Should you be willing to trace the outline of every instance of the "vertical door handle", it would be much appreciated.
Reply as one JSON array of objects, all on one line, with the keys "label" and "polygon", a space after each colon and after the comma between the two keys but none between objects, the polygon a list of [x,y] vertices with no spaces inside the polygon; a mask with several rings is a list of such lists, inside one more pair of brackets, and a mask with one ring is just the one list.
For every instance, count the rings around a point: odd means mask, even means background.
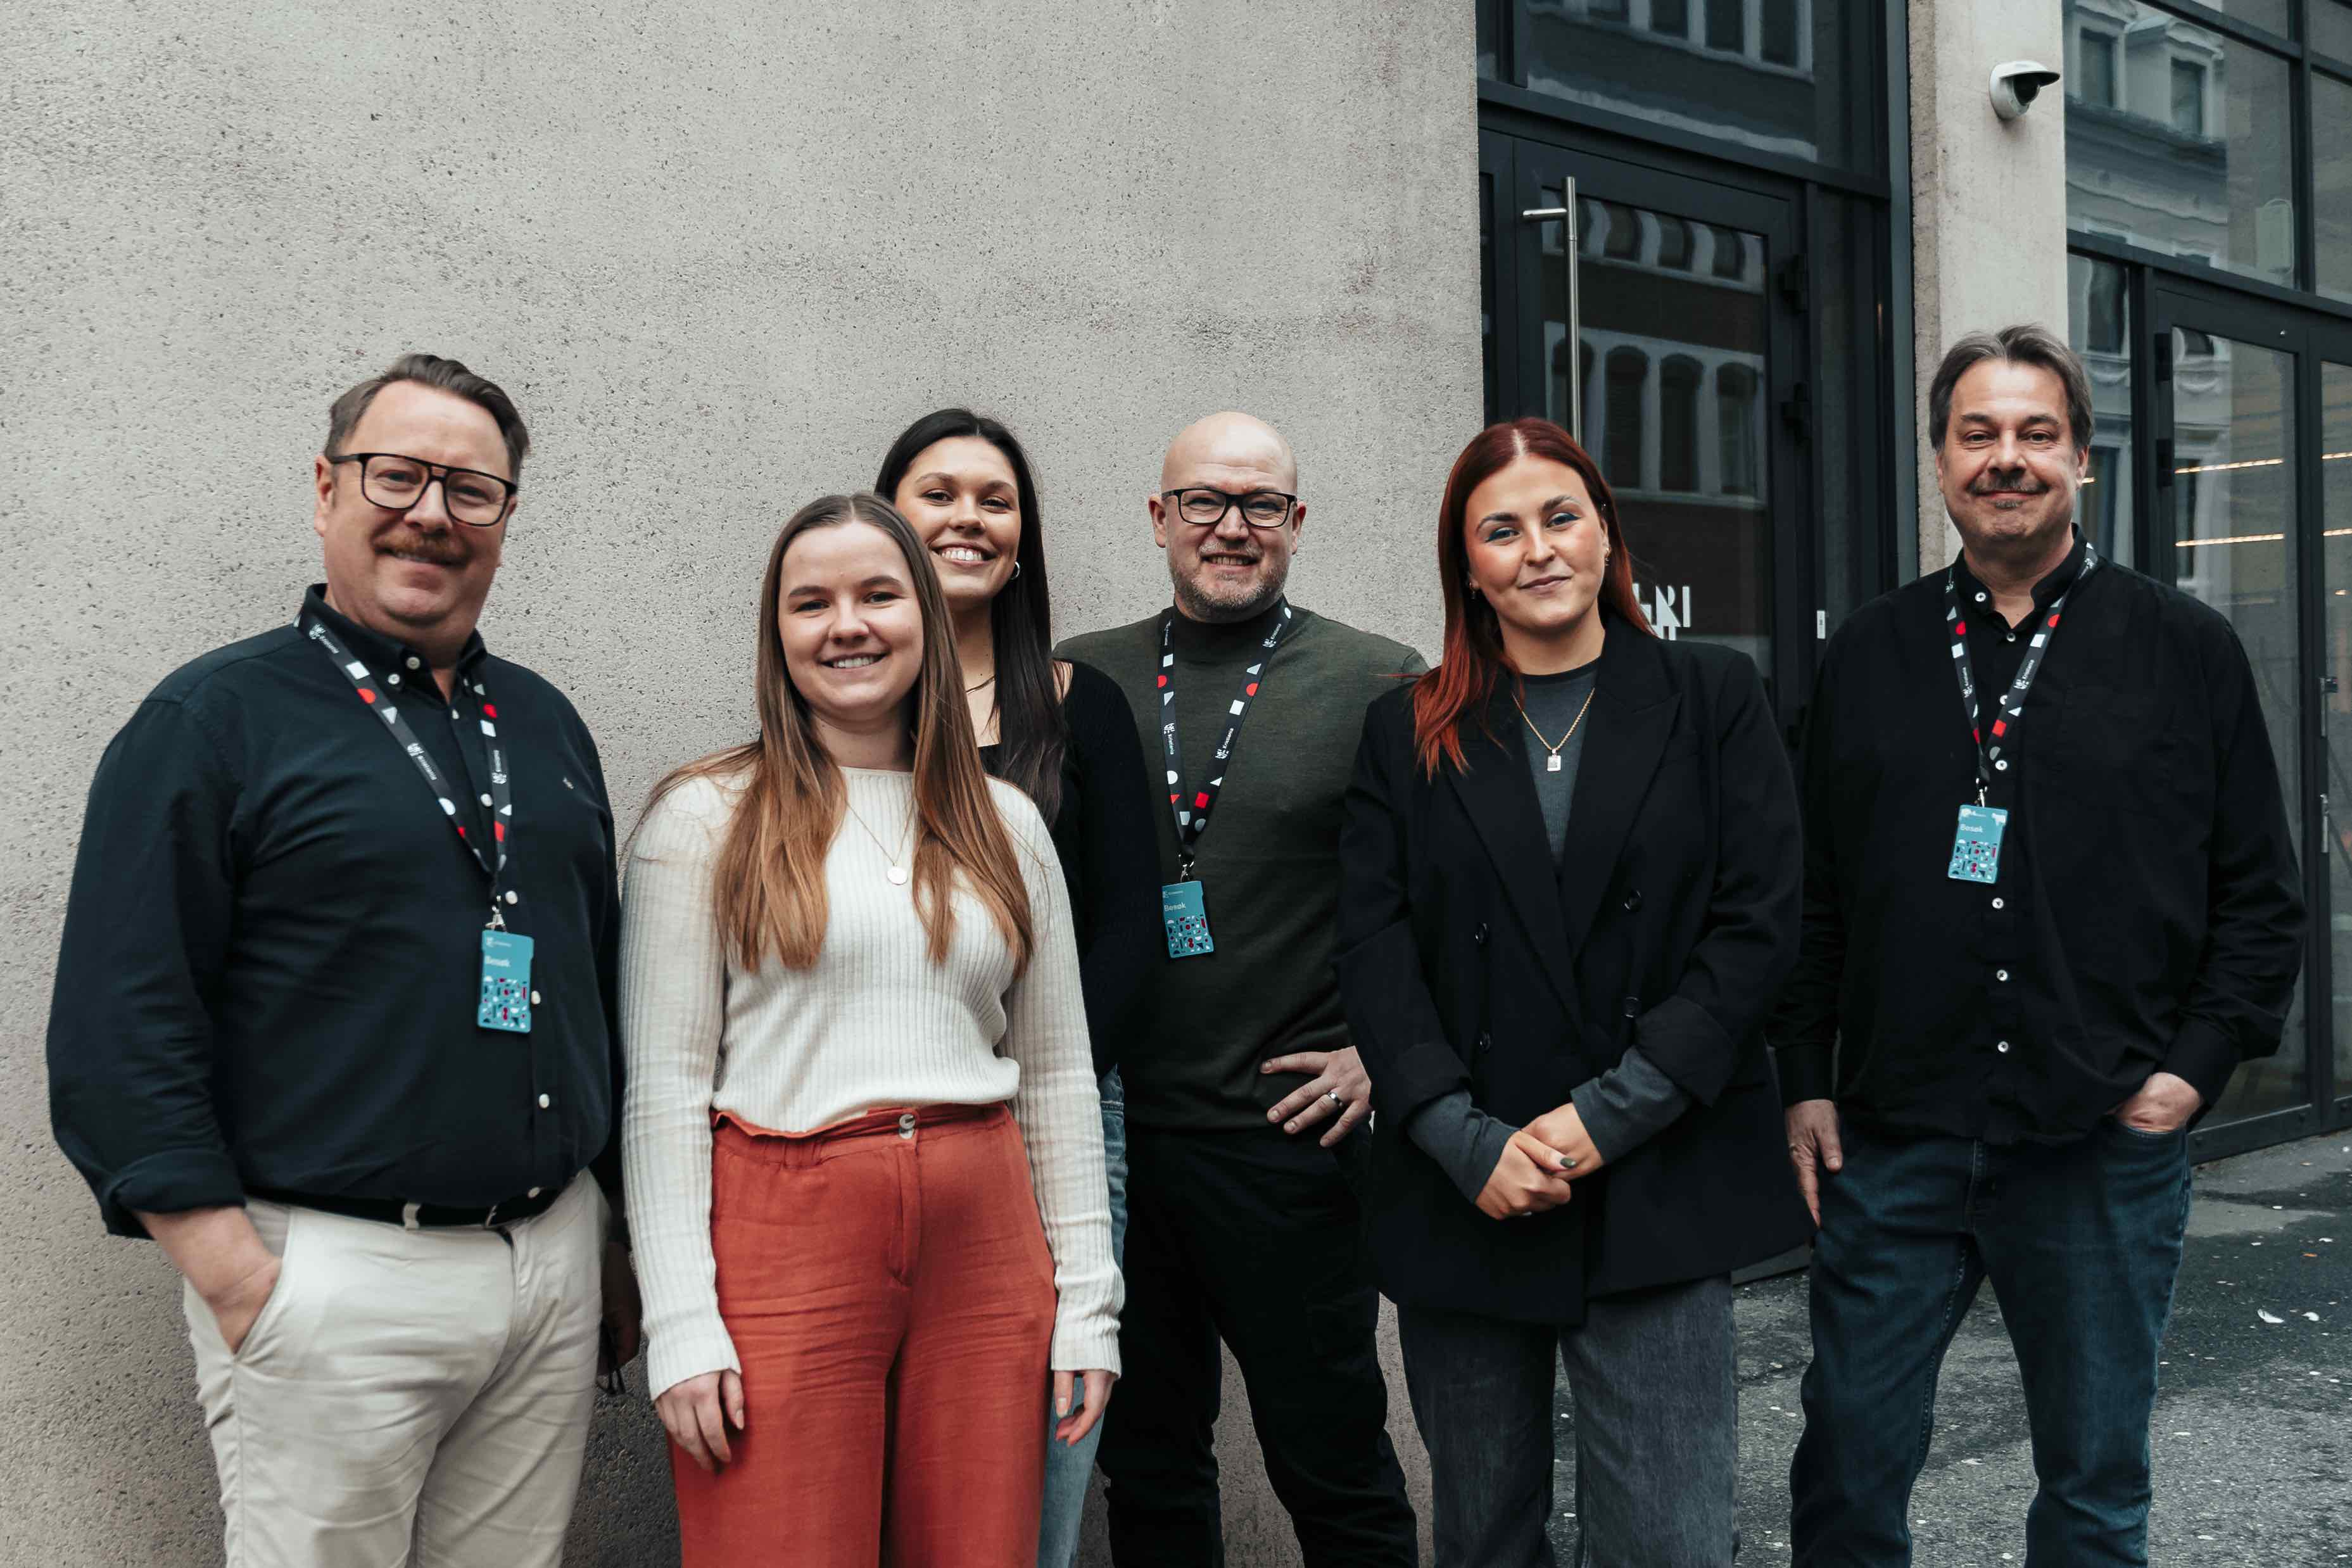
[{"label": "vertical door handle", "polygon": [[1557,207],[1537,207],[1522,210],[1521,220],[1530,222],[1562,221],[1567,291],[1567,347],[1570,362],[1569,431],[1582,445],[1581,425],[1583,365],[1580,341],[1580,308],[1575,179],[1563,179],[1563,205]]}]

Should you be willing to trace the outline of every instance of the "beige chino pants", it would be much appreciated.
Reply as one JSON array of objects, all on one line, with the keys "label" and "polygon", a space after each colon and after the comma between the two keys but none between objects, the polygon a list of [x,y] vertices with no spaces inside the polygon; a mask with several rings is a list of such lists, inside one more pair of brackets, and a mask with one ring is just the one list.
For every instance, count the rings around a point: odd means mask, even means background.
[{"label": "beige chino pants", "polygon": [[184,1289],[203,1409],[219,1471],[228,1568],[555,1568],[577,1490],[594,1393],[605,1204],[593,1179],[581,1175],[546,1214],[499,1230],[415,1229],[254,1200],[247,1206],[257,1231],[282,1260],[278,1281],[243,1345],[231,1356],[209,1308]]}]

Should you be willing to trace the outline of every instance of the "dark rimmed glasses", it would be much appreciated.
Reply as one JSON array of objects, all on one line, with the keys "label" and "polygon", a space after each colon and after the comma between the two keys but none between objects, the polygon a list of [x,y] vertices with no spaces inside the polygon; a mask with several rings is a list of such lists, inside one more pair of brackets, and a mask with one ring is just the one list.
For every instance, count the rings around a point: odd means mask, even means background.
[{"label": "dark rimmed glasses", "polygon": [[353,462],[361,464],[361,490],[365,500],[384,510],[405,512],[416,506],[436,480],[442,484],[445,508],[454,521],[477,528],[495,527],[504,519],[519,487],[512,481],[486,472],[426,462],[402,455],[386,453],[349,453],[326,458],[331,464]]},{"label": "dark rimmed glasses", "polygon": [[1186,523],[1209,529],[1220,525],[1229,512],[1237,508],[1245,522],[1253,528],[1270,530],[1283,527],[1289,520],[1298,500],[1295,494],[1267,490],[1255,490],[1237,495],[1208,487],[1188,487],[1161,492],[1163,499],[1173,499],[1176,513]]}]

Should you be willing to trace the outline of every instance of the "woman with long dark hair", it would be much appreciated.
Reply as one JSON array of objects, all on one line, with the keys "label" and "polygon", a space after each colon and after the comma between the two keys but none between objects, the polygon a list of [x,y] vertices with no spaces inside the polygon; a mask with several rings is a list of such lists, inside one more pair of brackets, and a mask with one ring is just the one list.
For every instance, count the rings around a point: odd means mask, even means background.
[{"label": "woman with long dark hair", "polygon": [[964,702],[949,612],[927,553],[904,519],[878,497],[814,501],[785,524],[771,552],[759,601],[756,740],[677,770],[656,788],[633,844],[623,915],[622,1002],[628,1073],[622,1141],[638,1268],[647,1302],[650,1383],[669,1435],[687,1564],[944,1563],[1026,1568],[1035,1548],[1044,1458],[1034,1422],[1052,1379],[1083,1378],[1089,1396],[1071,1420],[1083,1436],[1117,1367],[1118,1273],[1111,1258],[1101,1138],[1069,909],[1047,827],[1026,795],[982,773]]},{"label": "woman with long dark hair", "polygon": [[1732,1562],[1737,1427],[1730,1272],[1803,1241],[1809,1223],[1782,1149],[1780,1110],[1759,1025],[1794,957],[1801,877],[1796,808],[1789,765],[1754,664],[1737,651],[1654,637],[1641,615],[1616,501],[1591,458],[1558,426],[1526,418],[1486,429],[1458,458],[1440,510],[1437,553],[1446,626],[1443,663],[1369,709],[1343,833],[1339,970],[1352,1037],[1369,1068],[1379,1123],[1366,1210],[1383,1290],[1395,1300],[1410,1395],[1432,1462],[1440,1568],[1548,1565],[1556,1354],[1575,1390],[1580,1560],[1602,1568],[1715,1568]]},{"label": "woman with long dark hair", "polygon": [[[930,552],[956,630],[956,649],[971,721],[988,772],[1026,792],[1050,826],[1072,906],[1085,1003],[1100,1097],[1115,1258],[1121,1253],[1126,1214],[1124,1106],[1116,1066],[1130,1005],[1164,939],[1159,925],[1155,800],[1130,709],[1118,684],[1094,668],[1052,658],[1047,574],[1036,490],[1024,450],[1003,424],[961,407],[928,414],[903,431],[883,460],[875,489],[893,500]],[[1099,1390],[1075,1390],[1057,1377],[1051,1411],[1038,1568],[1067,1568],[1076,1552],[1079,1521],[1102,1425],[1081,1430],[1072,1412],[1077,1404],[1097,1408]]]}]

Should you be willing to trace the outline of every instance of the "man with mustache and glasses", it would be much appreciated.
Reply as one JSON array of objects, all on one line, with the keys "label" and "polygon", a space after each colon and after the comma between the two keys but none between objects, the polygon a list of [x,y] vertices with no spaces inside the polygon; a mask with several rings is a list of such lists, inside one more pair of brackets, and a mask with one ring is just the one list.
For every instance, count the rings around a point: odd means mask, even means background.
[{"label": "man with mustache and glasses", "polygon": [[1800,767],[1807,840],[1802,954],[1772,1025],[1795,1172],[1820,1226],[1810,1287],[1813,1359],[1803,1384],[1806,1426],[1792,1468],[1794,1561],[1800,1564],[1908,1564],[1907,1499],[1928,1452],[1937,1372],[1961,1316],[1989,1278],[2021,1365],[2040,1489],[2025,1519],[2030,1563],[2144,1564],[2150,1487],[2148,1425],[2189,1199],[2189,1125],[2221,1096],[2238,1063],[2277,1048],[2301,959],[2304,908],[2272,750],[2248,658],[2220,613],[2102,556],[2074,525],[2092,424],[2088,378],[2074,353],[2041,327],[2015,326],[1954,343],[1930,384],[1930,430],[1940,488],[1962,544],[1959,560],[1856,611],[1826,648]]},{"label": "man with mustache and glasses", "polygon": [[634,1353],[637,1301],[617,1222],[614,837],[596,751],[577,713],[553,685],[488,652],[475,628],[514,517],[527,429],[508,395],[457,361],[410,353],[335,401],[313,485],[326,582],[310,588],[292,623],[212,652],[172,674],[135,710],[98,766],[71,887],[47,1038],[54,1129],[116,1235],[152,1237],[180,1270],[205,1420],[216,1455],[231,1568],[325,1568],[411,1561],[429,1568],[553,1567],[577,1489],[600,1356],[615,1367]]},{"label": "man with mustache and glasses", "polygon": [[1199,420],[1171,444],[1147,507],[1172,577],[1174,605],[1133,625],[1075,638],[1062,652],[1111,674],[1131,703],[1154,777],[1166,951],[1132,1012],[1145,1032],[1122,1045],[1130,1165],[1121,1388],[1100,1451],[1116,1563],[1198,1565],[1223,1561],[1213,1436],[1221,1384],[1220,1338],[1241,1365],[1272,1485],[1291,1517],[1307,1565],[1414,1563],[1416,1527],[1385,1427],[1386,1393],[1375,1351],[1377,1300],[1352,1184],[1363,1159],[1369,1082],[1349,1041],[1331,963],[1341,807],[1368,703],[1423,662],[1411,648],[1290,605],[1283,590],[1306,516],[1290,446],[1264,421],[1229,412]]}]

